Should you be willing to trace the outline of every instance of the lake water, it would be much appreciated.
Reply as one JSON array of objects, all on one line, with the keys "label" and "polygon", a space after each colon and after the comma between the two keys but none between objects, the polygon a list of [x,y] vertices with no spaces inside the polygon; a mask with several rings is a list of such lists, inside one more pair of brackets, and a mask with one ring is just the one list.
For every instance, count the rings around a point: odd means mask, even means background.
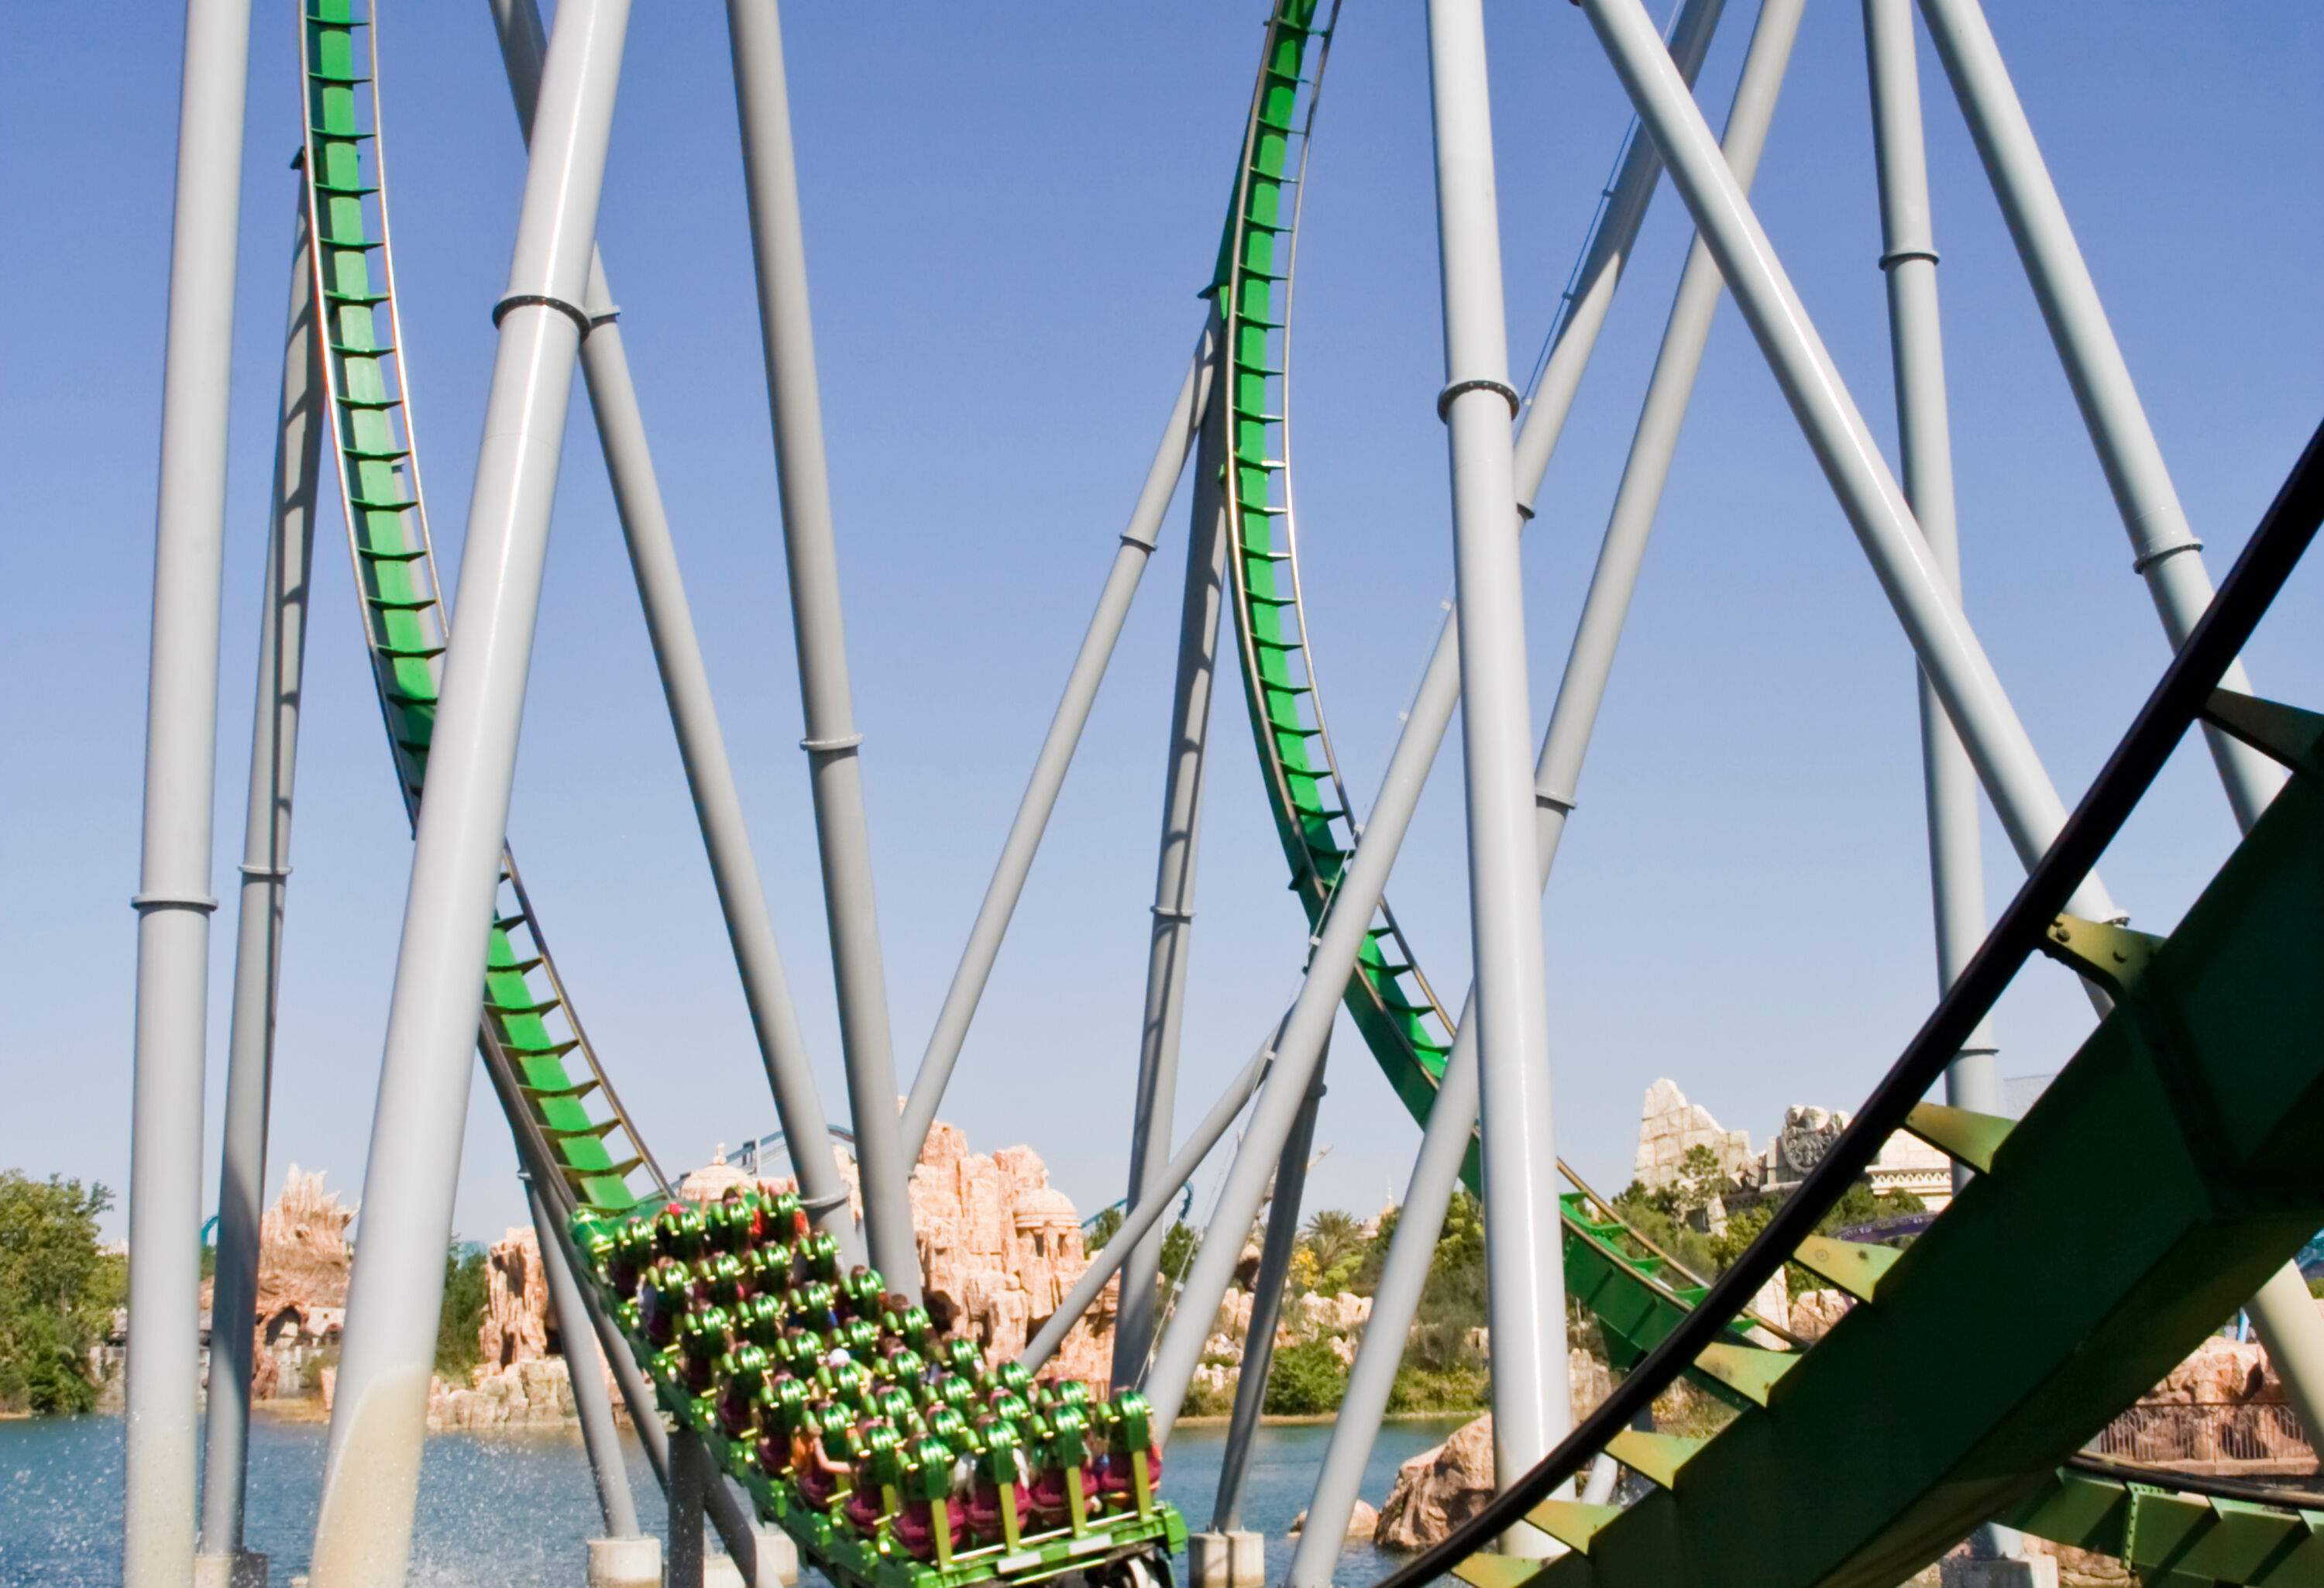
[{"label": "lake water", "polygon": [[[430,1436],[424,1455],[411,1583],[419,1588],[576,1588],[583,1577],[584,1540],[598,1531],[595,1496],[576,1431],[496,1435],[454,1433]],[[114,1588],[120,1583],[122,1424],[117,1417],[0,1421],[0,1588]],[[260,1420],[252,1428],[248,1546],[269,1554],[277,1588],[307,1565],[327,1436],[322,1425]],[[1292,1549],[1284,1529],[1306,1504],[1331,1426],[1283,1424],[1261,1429],[1247,1487],[1244,1524],[1268,1535],[1269,1576],[1279,1581]],[[1210,1516],[1224,1439],[1222,1426],[1177,1430],[1166,1463],[1164,1492],[1199,1528]],[[1362,1494],[1379,1505],[1401,1462],[1443,1439],[1459,1422],[1454,1420],[1389,1424],[1376,1443]],[[1376,1582],[1397,1560],[1364,1544],[1351,1545],[1342,1556],[1341,1581]],[[624,1441],[641,1519],[658,1528],[659,1494],[638,1446]]]}]

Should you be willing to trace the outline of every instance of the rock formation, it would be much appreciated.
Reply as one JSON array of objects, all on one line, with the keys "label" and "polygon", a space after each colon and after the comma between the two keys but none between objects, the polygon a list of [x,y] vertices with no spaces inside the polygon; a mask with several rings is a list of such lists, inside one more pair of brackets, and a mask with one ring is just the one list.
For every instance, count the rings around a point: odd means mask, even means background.
[{"label": "rock formation", "polygon": [[1448,1440],[1403,1463],[1385,1504],[1381,1507],[1372,1537],[1376,1546],[1403,1550],[1419,1550],[1446,1537],[1457,1527],[1479,1513],[1493,1494],[1492,1420],[1489,1412],[1459,1429]]},{"label": "rock formation", "polygon": [[562,1353],[554,1322],[549,1316],[546,1278],[536,1230],[528,1226],[506,1230],[502,1241],[488,1248],[486,1306],[479,1334],[480,1351],[485,1371],[495,1371]]},{"label": "rock formation", "polygon": [[[1701,1146],[1715,1159],[1725,1198],[1728,1186],[1748,1200],[1762,1194],[1786,1190],[1804,1177],[1849,1123],[1848,1114],[1818,1107],[1795,1105],[1786,1110],[1784,1122],[1763,1153],[1753,1151],[1748,1131],[1726,1131],[1702,1105],[1689,1103],[1674,1081],[1657,1078],[1645,1093],[1634,1177],[1650,1190],[1673,1186],[1689,1150]],[[1875,1191],[1908,1191],[1919,1196],[1932,1211],[1951,1199],[1950,1164],[1942,1153],[1900,1131],[1890,1137],[1867,1172]]]},{"label": "rock formation", "polygon": [[[315,1356],[338,1334],[344,1321],[351,1260],[346,1232],[356,1210],[342,1204],[337,1194],[323,1190],[324,1172],[304,1173],[293,1163],[287,1168],[282,1192],[261,1216],[256,1301],[250,1325],[254,1329],[253,1399],[266,1399],[305,1393]],[[214,1302],[214,1281],[204,1280],[200,1305],[207,1314]],[[226,1320],[211,1320],[214,1328],[226,1326]]]},{"label": "rock formation", "polygon": [[[1358,1500],[1351,1510],[1345,1536],[1350,1540],[1372,1538],[1378,1528],[1379,1513],[1367,1502]],[[1288,1528],[1287,1536],[1296,1537],[1304,1532],[1308,1512],[1303,1509]]]}]

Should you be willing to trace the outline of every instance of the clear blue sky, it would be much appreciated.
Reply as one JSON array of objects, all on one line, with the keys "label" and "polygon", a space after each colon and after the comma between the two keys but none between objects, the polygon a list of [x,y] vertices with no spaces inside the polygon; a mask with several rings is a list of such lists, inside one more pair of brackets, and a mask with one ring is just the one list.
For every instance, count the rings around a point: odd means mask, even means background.
[{"label": "clear blue sky", "polygon": [[[792,5],[785,20],[860,725],[901,1072],[908,1077],[1147,460],[1199,312],[1264,12],[1257,2],[1073,9]],[[1914,693],[1907,651],[1751,344],[1723,309],[1547,911],[1560,1147],[1609,1187],[1627,1179],[1643,1087],[1663,1075],[1761,1139],[1790,1102],[1849,1106],[1888,1065],[1933,993]],[[179,66],[178,7],[88,9],[49,3],[0,59],[0,477],[7,481],[0,1164],[125,1184],[135,877],[161,348]],[[2301,3],[1996,8],[1997,26],[2213,569],[2223,570],[2324,407],[2324,15]],[[723,28],[711,6],[639,7],[600,231],[695,604],[818,1071],[838,1113],[839,1077]],[[772,1122],[654,677],[593,436],[576,397],[523,741],[512,834],[585,1018],[664,1161],[686,1166]],[[1305,577],[1331,721],[1360,804],[1368,805],[1450,579],[1425,66],[1419,7],[1353,6],[1333,54],[1302,248],[1296,439]],[[1969,607],[2070,802],[2165,660],[2111,503],[1957,114],[1923,50]],[[945,1109],[981,1149],[1023,1140],[1086,1209],[1120,1195],[1184,517],[1175,512]],[[309,659],[270,1188],[284,1164],[359,1188],[410,851],[388,773],[335,520],[326,520]],[[456,568],[521,165],[484,7],[475,0],[387,5],[384,75],[403,324],[447,577]],[[293,6],[257,7],[238,294],[215,891],[229,895],[238,856],[265,497],[297,145]],[[1858,10],[1813,6],[1757,185],[1762,215],[1877,433],[1892,435]],[[1489,15],[1513,365],[1529,369],[1626,120],[1626,108],[1579,13],[1544,0]],[[1228,696],[1212,780],[1180,1119],[1191,1122],[1292,989],[1302,943],[1236,698]],[[1666,187],[1543,496],[1526,556],[1537,723],[1546,713],[1687,235]],[[2166,928],[2234,841],[2208,761],[2183,752],[2113,854],[2107,879],[2137,922]],[[1369,1211],[1401,1186],[1416,1137],[1351,1031],[1338,1042],[1318,1202]],[[1456,996],[1467,978],[1458,761],[1448,749],[1391,891],[1432,977]],[[2324,698],[2324,569],[2300,575],[2249,659],[2263,690],[2310,706]],[[1999,1015],[2006,1074],[2052,1070],[2087,1028],[2061,972],[2031,971]],[[504,1134],[476,1086],[458,1208],[460,1230],[485,1238],[521,1214]],[[209,1140],[215,1148],[233,933],[230,908],[214,931]],[[1720,118],[1752,15],[1738,0],[1702,80]],[[2016,868],[1988,823],[1994,909]]]}]

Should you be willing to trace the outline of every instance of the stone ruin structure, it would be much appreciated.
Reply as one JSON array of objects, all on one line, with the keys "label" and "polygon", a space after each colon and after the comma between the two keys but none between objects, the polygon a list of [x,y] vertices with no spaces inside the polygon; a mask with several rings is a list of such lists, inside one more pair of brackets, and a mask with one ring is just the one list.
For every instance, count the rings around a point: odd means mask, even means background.
[{"label": "stone ruin structure", "polygon": [[[1722,1187],[1709,1216],[1715,1228],[1737,1205],[1788,1190],[1804,1178],[1849,1122],[1848,1113],[1797,1104],[1787,1109],[1783,1124],[1764,1151],[1754,1152],[1748,1131],[1725,1130],[1702,1105],[1689,1103],[1674,1081],[1655,1080],[1645,1093],[1634,1171],[1637,1181],[1652,1191],[1674,1185],[1688,1151],[1700,1146],[1716,1161]],[[1911,1192],[1934,1212],[1951,1199],[1950,1161],[1934,1149],[1901,1131],[1891,1136],[1868,1170],[1872,1188],[1879,1193]]]},{"label": "stone ruin structure", "polygon": [[[346,1232],[356,1211],[323,1188],[324,1172],[303,1173],[294,1162],[288,1167],[281,1195],[262,1214],[256,1298],[251,1325],[255,1332],[253,1396],[262,1400],[306,1394],[317,1379],[320,1358],[337,1339],[344,1321],[351,1260]],[[206,1318],[213,1306],[214,1281],[204,1280],[200,1303]]]}]

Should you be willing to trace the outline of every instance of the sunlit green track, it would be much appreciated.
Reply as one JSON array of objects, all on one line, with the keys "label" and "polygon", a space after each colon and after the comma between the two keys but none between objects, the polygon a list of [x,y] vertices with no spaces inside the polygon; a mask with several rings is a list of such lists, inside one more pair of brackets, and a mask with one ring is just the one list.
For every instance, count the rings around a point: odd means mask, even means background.
[{"label": "sunlit green track", "polygon": [[[415,821],[424,785],[448,625],[428,530],[401,349],[380,143],[376,42],[367,0],[304,0],[301,62],[312,265],[326,331],[324,365],[341,494],[368,650],[399,785]],[[485,1059],[516,1080],[578,1204],[612,1212],[631,1206],[659,1176],[606,1079],[568,1002],[510,853],[503,851],[503,900],[489,940],[480,1041]]]}]

